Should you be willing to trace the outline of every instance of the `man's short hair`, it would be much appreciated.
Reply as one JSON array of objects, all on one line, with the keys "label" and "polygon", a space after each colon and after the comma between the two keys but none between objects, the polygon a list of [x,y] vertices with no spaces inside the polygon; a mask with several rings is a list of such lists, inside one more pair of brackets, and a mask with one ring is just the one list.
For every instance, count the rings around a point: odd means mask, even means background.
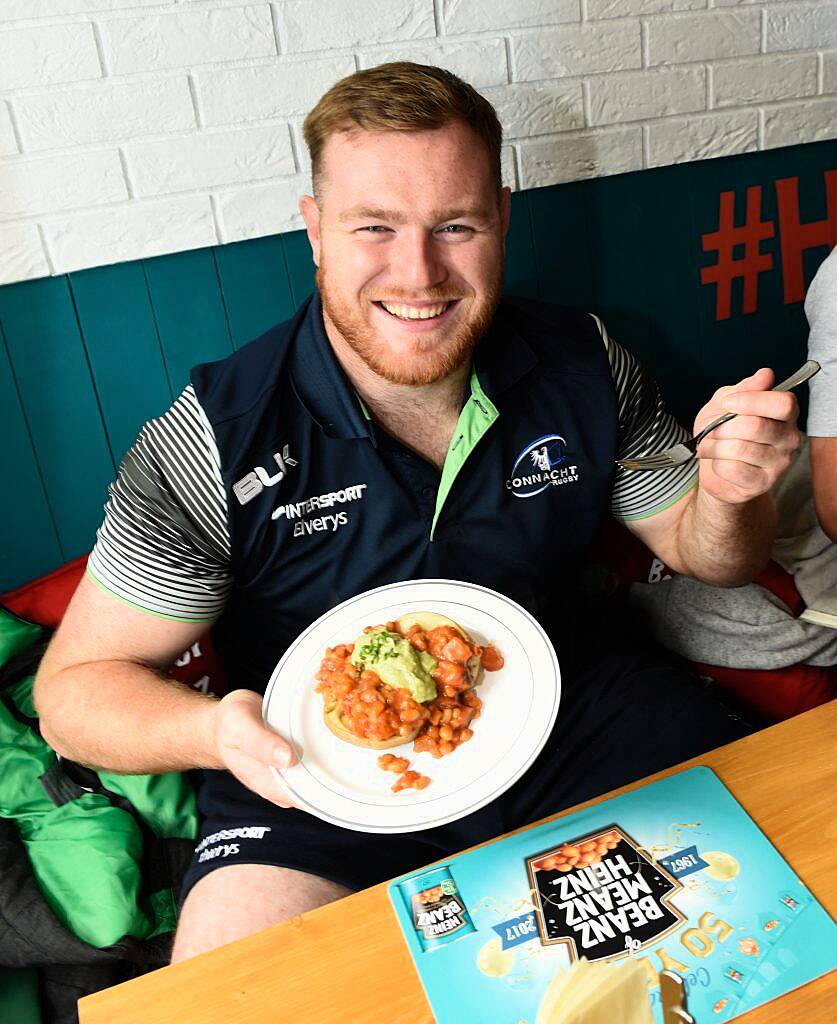
[{"label": "man's short hair", "polygon": [[303,122],[303,134],[311,157],[314,194],[319,198],[323,147],[331,135],[355,130],[374,131],[415,131],[439,128],[457,120],[470,126],[485,144],[499,195],[502,187],[501,162],[502,128],[492,105],[471,86],[449,71],[437,67],[407,62],[392,62],[357,72],[340,80],[325,93]]}]

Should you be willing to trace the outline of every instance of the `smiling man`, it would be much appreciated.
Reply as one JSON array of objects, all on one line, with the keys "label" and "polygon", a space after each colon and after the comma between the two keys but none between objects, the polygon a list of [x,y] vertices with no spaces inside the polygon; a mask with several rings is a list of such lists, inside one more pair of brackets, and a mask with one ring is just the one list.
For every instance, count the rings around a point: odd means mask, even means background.
[{"label": "smiling man", "polygon": [[[315,193],[300,200],[317,270],[317,291],[295,316],[221,362],[199,366],[171,410],[148,424],[121,464],[90,565],[38,675],[36,697],[46,737],[65,757],[123,773],[203,768],[201,837],[187,879],[174,959],[182,959],[496,835],[730,740],[747,731],[702,686],[651,650],[630,647],[603,621],[584,629],[579,594],[584,555],[607,512],[626,522],[668,565],[706,581],[732,586],[751,578],[766,557],[775,519],[768,493],[798,443],[793,395],[770,393],[770,370],[718,392],[699,414],[696,428],[723,410],[740,414],[701,443],[700,462],[653,475],[616,472],[615,458],[660,450],[686,434],[665,412],[653,381],[593,316],[557,306],[501,300],[502,266],[510,203],[500,177],[501,129],[491,105],[457,77],[436,68],[394,63],[358,73],[334,85],[305,120]],[[351,833],[295,808],[275,769],[291,763],[290,746],[261,723],[261,695],[280,656],[306,626],[342,600],[382,584],[418,578],[451,578],[488,586],[520,602],[549,630],[562,660],[562,704],[556,727],[532,768],[502,797],[457,822],[422,832],[387,836]],[[178,686],[164,672],[209,626],[235,689],[219,702]]]},{"label": "smiling man", "polygon": [[[339,133],[328,142],[328,162],[346,169],[337,177],[317,176],[316,197],[304,196],[300,204],[311,241],[327,331],[342,364],[349,360],[356,373],[411,387],[436,384],[467,365],[476,342],[488,328],[500,298],[503,271],[502,246],[509,215],[507,192],[499,187],[470,126],[455,121],[443,127],[413,132]],[[415,194],[429,170],[436,179],[436,188]],[[384,196],[389,206],[371,206],[363,201],[368,194]]]}]

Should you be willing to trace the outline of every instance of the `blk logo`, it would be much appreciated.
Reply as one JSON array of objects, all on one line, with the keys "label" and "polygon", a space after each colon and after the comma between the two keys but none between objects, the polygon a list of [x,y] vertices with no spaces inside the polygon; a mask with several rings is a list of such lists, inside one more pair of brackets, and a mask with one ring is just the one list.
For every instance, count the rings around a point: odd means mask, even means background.
[{"label": "blk logo", "polygon": [[285,444],[281,452],[274,453],[273,458],[278,470],[272,474],[262,466],[258,466],[239,480],[233,484],[233,491],[240,503],[244,505],[262,493],[265,488],[274,486],[286,477],[290,468],[298,465],[298,461],[289,455],[289,445]]}]

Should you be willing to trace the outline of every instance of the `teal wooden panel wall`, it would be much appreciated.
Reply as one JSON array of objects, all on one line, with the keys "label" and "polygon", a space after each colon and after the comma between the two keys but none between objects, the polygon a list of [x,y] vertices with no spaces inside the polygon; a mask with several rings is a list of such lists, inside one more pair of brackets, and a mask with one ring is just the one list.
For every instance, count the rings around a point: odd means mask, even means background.
[{"label": "teal wooden panel wall", "polygon": [[233,347],[237,348],[265,332],[269,327],[290,317],[296,307],[292,295],[282,236],[270,236],[243,243],[223,246],[215,250],[217,266]]},{"label": "teal wooden panel wall", "polygon": [[158,332],[144,268],[140,261],[95,269],[71,276],[70,283],[81,335],[86,351],[94,387],[99,398],[104,428],[112,461],[117,460],[132,443],[144,421],[167,407],[172,401],[172,388]]},{"label": "teal wooden panel wall", "polygon": [[2,482],[2,552],[2,569],[0,576],[10,585],[47,571],[61,562],[63,554],[39,464],[36,457],[30,432],[3,336],[3,348],[0,354],[0,475]]},{"label": "teal wooden panel wall", "polygon": [[[101,515],[103,485],[113,473],[113,460],[103,423],[99,401],[71,295],[68,278],[62,277],[29,282],[0,291],[0,316],[8,357],[28,431],[62,552],[68,558],[90,546],[92,525]],[[42,540],[30,530],[14,536],[3,525],[3,547],[38,549]],[[15,497],[6,490],[9,481],[4,480],[3,517]],[[35,563],[43,564],[39,553]]]},{"label": "teal wooden panel wall", "polygon": [[[0,288],[0,481],[0,593],[90,550],[100,520],[109,482],[144,421],[162,412],[186,383],[191,365],[224,356],[291,314],[314,288],[314,270],[303,231],[91,270]],[[799,178],[799,219],[804,222],[837,221],[837,210],[827,210],[824,173],[837,174],[837,143],[826,142],[515,193],[506,252],[506,288],[511,293],[588,309],[602,316],[611,333],[652,368],[674,412],[687,422],[716,387],[742,378],[760,365],[772,365],[782,377],[803,360],[807,328],[800,297],[787,297],[779,246],[793,234],[793,224],[779,224],[775,181],[789,176]],[[773,235],[759,244],[773,264],[755,276],[759,301],[746,313],[741,277],[732,281],[730,315],[718,320],[716,285],[701,283],[701,269],[717,262],[718,253],[703,250],[702,238],[718,229],[721,192],[735,192],[735,228],[743,225],[747,188],[760,187],[761,220],[773,224]],[[806,284],[829,249],[824,239],[802,253]],[[744,244],[729,242],[731,259],[746,256]]]}]

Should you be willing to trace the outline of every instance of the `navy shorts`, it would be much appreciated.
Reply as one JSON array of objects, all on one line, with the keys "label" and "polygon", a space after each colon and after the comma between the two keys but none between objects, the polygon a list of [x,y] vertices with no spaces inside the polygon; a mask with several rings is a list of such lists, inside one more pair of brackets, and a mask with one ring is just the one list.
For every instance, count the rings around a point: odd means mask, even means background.
[{"label": "navy shorts", "polygon": [[[205,771],[198,801],[204,819],[195,855],[185,875],[181,899],[199,879],[220,866],[249,863],[275,865],[312,873],[357,891],[505,833],[732,741],[754,730],[721,702],[711,684],[674,665],[662,652],[647,648],[627,652],[622,648],[598,653],[593,661],[569,672],[562,666],[562,699],[556,724],[542,752],[527,773],[500,797],[474,813],[446,825],[411,834],[383,835],[349,831],[296,809],[280,809],[252,793],[227,772]],[[479,742],[478,723],[473,742]]]}]

